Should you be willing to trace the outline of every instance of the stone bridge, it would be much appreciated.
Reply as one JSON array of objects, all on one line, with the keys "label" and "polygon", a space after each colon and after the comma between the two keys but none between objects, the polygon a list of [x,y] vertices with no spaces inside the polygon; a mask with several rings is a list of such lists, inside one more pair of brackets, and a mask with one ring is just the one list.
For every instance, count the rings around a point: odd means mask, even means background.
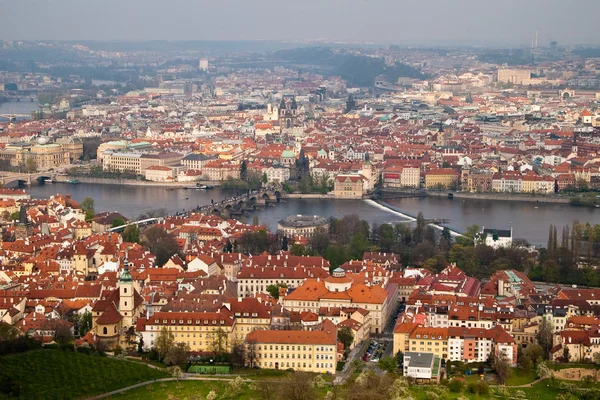
[{"label": "stone bridge", "polygon": [[0,174],[0,184],[5,185],[11,182],[17,181],[29,185],[31,184],[32,180],[41,180],[52,179],[54,176],[54,174],[50,172],[42,172],[29,174],[27,173],[9,172],[3,171]]},{"label": "stone bridge", "polygon": [[240,216],[245,212],[250,212],[263,209],[271,203],[278,203],[284,196],[283,191],[271,189],[261,189],[244,194],[225,199],[219,202],[211,202],[211,204],[200,207],[199,211],[204,214],[214,214],[226,217],[233,217]]}]

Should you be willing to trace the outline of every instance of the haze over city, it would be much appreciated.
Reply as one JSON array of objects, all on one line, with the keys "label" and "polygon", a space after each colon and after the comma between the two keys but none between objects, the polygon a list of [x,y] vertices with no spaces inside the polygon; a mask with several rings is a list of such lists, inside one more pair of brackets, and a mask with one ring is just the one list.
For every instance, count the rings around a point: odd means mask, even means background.
[{"label": "haze over city", "polygon": [[276,2],[263,0],[241,1],[236,0],[212,1],[106,0],[102,1],[74,0],[0,0],[0,37],[6,40],[279,40],[293,41],[315,40],[437,45],[529,45],[537,30],[543,43],[554,41],[564,44],[593,44],[598,42],[600,30],[596,19],[600,12],[600,2],[593,0],[579,0],[574,2],[562,0],[510,0],[499,2],[472,0],[428,0],[422,1],[366,0],[308,0],[296,2]]}]

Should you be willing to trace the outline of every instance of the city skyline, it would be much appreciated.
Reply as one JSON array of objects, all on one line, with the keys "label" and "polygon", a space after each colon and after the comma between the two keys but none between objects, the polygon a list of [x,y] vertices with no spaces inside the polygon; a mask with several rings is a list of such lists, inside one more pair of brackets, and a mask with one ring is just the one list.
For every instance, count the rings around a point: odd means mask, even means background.
[{"label": "city skyline", "polygon": [[351,42],[393,43],[423,45],[530,45],[538,31],[540,47],[556,40],[561,44],[597,44],[600,30],[594,23],[594,17],[600,10],[600,3],[589,0],[580,0],[576,9],[570,3],[558,0],[520,2],[515,0],[492,4],[471,0],[452,1],[430,0],[419,2],[394,2],[387,0],[364,1],[354,0],[347,2],[340,0],[321,2],[310,0],[300,3],[275,5],[263,0],[242,3],[234,1],[193,3],[183,0],[175,0],[169,3],[169,9],[155,0],[132,0],[125,3],[109,0],[98,3],[85,1],[59,0],[53,2],[37,0],[10,1],[0,0],[0,5],[4,11],[0,17],[0,37],[6,40],[115,40],[132,41],[155,40],[271,40],[294,41],[313,40]]}]

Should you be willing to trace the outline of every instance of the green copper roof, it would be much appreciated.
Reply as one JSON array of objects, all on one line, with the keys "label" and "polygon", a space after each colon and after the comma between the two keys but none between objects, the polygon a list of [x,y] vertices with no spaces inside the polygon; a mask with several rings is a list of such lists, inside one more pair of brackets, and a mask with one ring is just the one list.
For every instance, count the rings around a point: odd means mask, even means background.
[{"label": "green copper roof", "polygon": [[123,272],[120,277],[120,282],[132,282],[133,279],[131,274],[130,274],[128,265],[128,261],[129,260],[125,259],[123,265],[124,263],[124,268]]}]

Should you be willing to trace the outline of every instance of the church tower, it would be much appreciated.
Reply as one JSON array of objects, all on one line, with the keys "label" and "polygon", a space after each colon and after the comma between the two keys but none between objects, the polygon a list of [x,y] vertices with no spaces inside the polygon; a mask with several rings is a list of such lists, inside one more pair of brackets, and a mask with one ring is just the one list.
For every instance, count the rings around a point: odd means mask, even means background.
[{"label": "church tower", "polygon": [[119,280],[119,285],[118,283],[120,297],[119,302],[119,311],[123,317],[123,326],[128,327],[133,325],[133,320],[135,308],[134,303],[134,290],[133,279],[129,271],[129,267],[127,258],[125,258],[123,264],[124,268]]}]

